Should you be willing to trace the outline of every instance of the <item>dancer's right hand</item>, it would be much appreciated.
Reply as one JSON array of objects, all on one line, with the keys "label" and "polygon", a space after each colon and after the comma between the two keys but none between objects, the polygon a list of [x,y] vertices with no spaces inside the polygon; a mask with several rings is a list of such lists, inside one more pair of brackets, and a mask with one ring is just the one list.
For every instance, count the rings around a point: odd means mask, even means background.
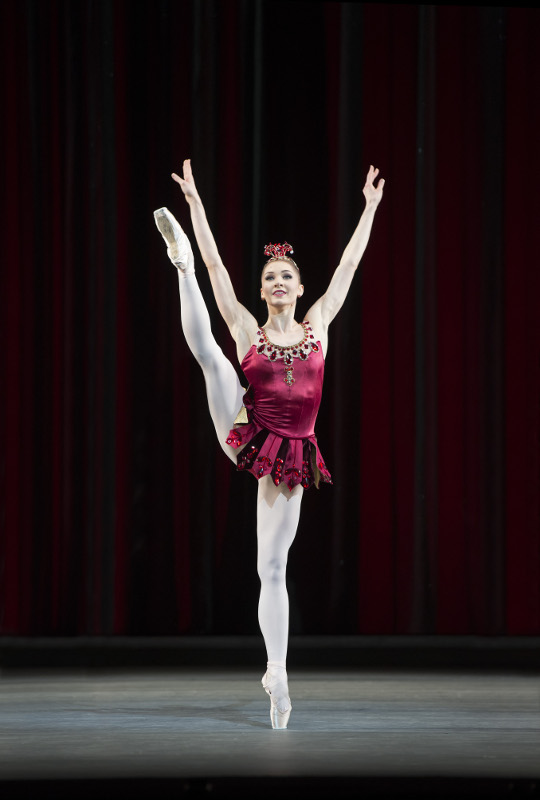
[{"label": "dancer's right hand", "polygon": [[186,159],[183,163],[183,179],[175,173],[172,173],[172,177],[180,186],[188,202],[191,199],[197,200],[199,197],[195,184],[192,172],[190,159]]}]

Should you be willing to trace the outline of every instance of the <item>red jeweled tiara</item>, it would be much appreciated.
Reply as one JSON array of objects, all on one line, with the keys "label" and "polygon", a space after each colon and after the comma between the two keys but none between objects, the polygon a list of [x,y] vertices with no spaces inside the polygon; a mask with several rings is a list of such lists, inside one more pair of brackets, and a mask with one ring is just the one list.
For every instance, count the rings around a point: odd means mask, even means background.
[{"label": "red jeweled tiara", "polygon": [[290,261],[298,270],[297,263],[286,253],[294,253],[292,246],[286,242],[282,244],[269,244],[265,246],[264,251],[265,255],[269,256],[268,261],[279,260],[283,260]]},{"label": "red jeweled tiara", "polygon": [[270,244],[266,245],[264,251],[265,255],[275,259],[287,258],[287,253],[290,252],[291,254],[294,252],[292,246],[286,242],[282,244]]}]

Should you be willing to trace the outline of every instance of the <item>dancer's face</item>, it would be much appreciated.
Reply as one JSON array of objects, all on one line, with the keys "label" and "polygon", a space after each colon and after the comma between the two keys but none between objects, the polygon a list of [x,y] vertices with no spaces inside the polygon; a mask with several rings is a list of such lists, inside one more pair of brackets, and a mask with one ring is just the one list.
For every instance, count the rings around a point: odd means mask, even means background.
[{"label": "dancer's face", "polygon": [[300,281],[300,272],[292,265],[286,261],[272,261],[263,268],[261,280],[261,298],[271,305],[275,306],[288,305],[294,302],[303,295],[304,288]]}]

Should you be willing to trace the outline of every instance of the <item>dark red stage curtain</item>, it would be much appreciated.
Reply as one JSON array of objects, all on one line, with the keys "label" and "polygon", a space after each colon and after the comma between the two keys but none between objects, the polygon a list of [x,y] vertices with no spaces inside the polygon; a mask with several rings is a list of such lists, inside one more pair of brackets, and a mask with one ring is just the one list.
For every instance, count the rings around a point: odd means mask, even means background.
[{"label": "dark red stage curtain", "polygon": [[[177,281],[153,221],[152,210],[167,204],[190,232],[188,209],[170,175],[190,156],[208,216],[239,297],[264,322],[258,291],[263,248],[268,241],[291,241],[302,268],[308,304],[323,292],[363,209],[362,189],[369,164],[379,165],[387,184],[369,246],[346,303],[332,327],[317,434],[335,483],[307,493],[288,571],[292,634],[540,634],[540,292],[535,226],[539,216],[540,14],[524,8],[245,0],[157,0],[150,2],[4,0],[0,8],[2,221],[0,397],[1,455],[0,632],[5,635],[109,635],[236,634],[257,632],[255,480],[234,470],[219,447],[208,415],[203,379],[181,336]],[[236,355],[199,257],[197,267],[217,338],[232,361]]]}]

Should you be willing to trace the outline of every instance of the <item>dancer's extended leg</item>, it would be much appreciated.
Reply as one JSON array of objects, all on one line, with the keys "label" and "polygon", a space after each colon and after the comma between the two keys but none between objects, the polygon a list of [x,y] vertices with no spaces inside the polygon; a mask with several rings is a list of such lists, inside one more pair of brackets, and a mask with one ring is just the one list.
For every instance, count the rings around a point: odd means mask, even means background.
[{"label": "dancer's extended leg", "polygon": [[236,465],[239,450],[227,445],[225,441],[241,406],[244,392],[235,369],[215,340],[211,330],[209,314],[197,281],[195,274],[183,275],[179,270],[179,284],[182,328],[189,348],[202,369],[205,380],[209,409],[221,447]]},{"label": "dancer's extended leg", "polygon": [[227,445],[225,441],[241,406],[244,392],[235,369],[216,342],[212,333],[209,314],[197,281],[195,273],[193,253],[188,238],[175,218],[165,207],[153,212],[156,224],[167,244],[168,257],[177,268],[178,273],[182,326],[188,346],[202,369],[205,380],[209,409],[221,447],[233,462],[237,464],[237,456],[242,448],[235,449]]},{"label": "dancer's extended leg", "polygon": [[299,519],[303,489],[298,485],[291,493],[284,483],[277,488],[268,475],[259,481],[257,508],[258,571],[261,582],[259,606],[259,622],[267,650],[268,669],[263,679],[263,685],[270,695],[272,703],[271,716],[273,727],[286,727],[291,707],[288,691],[286,665],[289,625],[289,605],[286,584],[286,568],[289,548],[295,537]]}]

